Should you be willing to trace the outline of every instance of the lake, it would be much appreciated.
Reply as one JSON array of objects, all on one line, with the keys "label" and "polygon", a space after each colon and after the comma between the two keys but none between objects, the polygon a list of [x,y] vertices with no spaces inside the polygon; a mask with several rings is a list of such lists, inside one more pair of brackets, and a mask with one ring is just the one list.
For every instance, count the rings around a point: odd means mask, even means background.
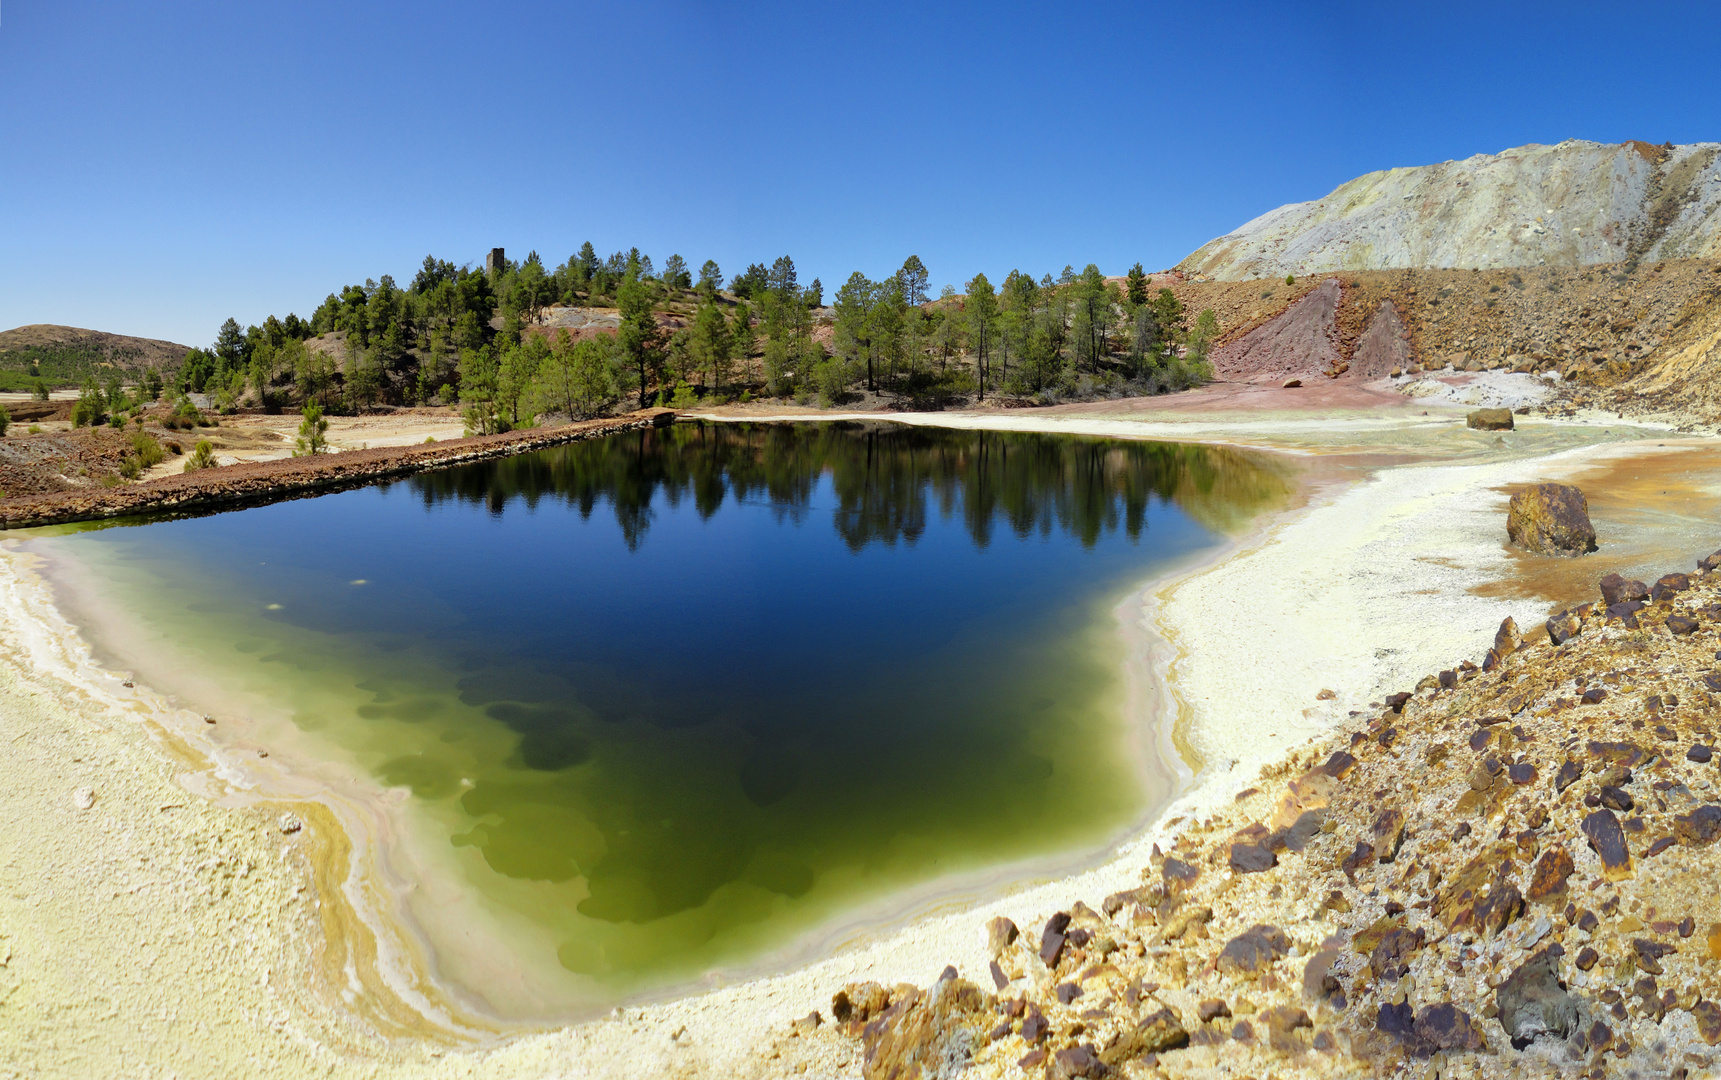
[{"label": "lake", "polygon": [[438,977],[476,1008],[517,1018],[560,1016],[785,962],[845,921],[887,916],[894,898],[1101,851],[1140,823],[1157,798],[1143,764],[1153,744],[1126,695],[1119,604],[1148,580],[1203,553],[1290,491],[1281,468],[1245,451],[1163,443],[837,422],[814,424],[676,424],[313,498],[201,517],[93,527],[33,540],[62,605],[105,663],[220,721],[214,733],[239,759],[267,750],[259,771],[290,769],[300,792],[326,790],[371,808],[384,828],[378,866]]}]

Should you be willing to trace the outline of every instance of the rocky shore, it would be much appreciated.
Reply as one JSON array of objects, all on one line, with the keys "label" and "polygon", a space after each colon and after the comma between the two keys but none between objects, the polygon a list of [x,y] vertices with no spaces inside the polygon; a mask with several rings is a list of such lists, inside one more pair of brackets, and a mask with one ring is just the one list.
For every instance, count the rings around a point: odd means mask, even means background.
[{"label": "rocky shore", "polygon": [[624,416],[405,447],[385,447],[247,463],[168,476],[134,485],[88,488],[0,499],[0,529],[22,528],[144,514],[200,513],[326,493],[395,477],[519,454],[560,444],[673,423],[676,414],[667,409],[649,409]]},{"label": "rocky shore", "polygon": [[947,971],[930,986],[851,984],[781,1040],[782,1047],[848,1041],[869,1080],[962,1075],[1075,1077],[1368,1075],[1373,1076],[1710,1076],[1721,1063],[1721,920],[1712,885],[1721,869],[1721,792],[1717,788],[1714,712],[1721,685],[1721,552],[1651,585],[1609,574],[1584,602],[1523,631],[1508,618],[1487,655],[1462,660],[1377,703],[1346,730],[1299,751],[1242,786],[1227,809],[1183,826],[1169,851],[1154,850],[1135,889],[1077,899],[1042,925],[1019,926],[1004,917],[973,928],[992,958],[988,971]]}]

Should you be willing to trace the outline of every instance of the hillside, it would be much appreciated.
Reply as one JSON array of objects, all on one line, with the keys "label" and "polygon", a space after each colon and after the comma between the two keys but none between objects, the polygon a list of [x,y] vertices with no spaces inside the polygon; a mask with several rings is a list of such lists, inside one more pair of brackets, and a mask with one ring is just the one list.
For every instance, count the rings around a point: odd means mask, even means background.
[{"label": "hillside", "polygon": [[1440,164],[1375,171],[1345,183],[1322,199],[1279,207],[1204,245],[1178,265],[1186,275],[1222,280],[1391,269],[1485,269],[1582,266],[1721,256],[1721,143],[1655,146],[1635,140],[1618,146],[1570,139],[1555,146],[1532,145]]},{"label": "hillside", "polygon": [[32,324],[0,332],[0,390],[25,389],[38,376],[50,385],[77,385],[88,375],[114,365],[131,376],[150,368],[164,370],[176,367],[185,357],[188,346],[171,342],[51,324]]}]

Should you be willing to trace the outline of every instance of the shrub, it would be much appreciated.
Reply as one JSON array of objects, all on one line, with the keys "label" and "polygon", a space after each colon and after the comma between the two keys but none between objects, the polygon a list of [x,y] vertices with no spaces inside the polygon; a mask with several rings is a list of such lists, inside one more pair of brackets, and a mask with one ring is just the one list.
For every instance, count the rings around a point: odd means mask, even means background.
[{"label": "shrub", "polygon": [[1285,280],[1285,284],[1289,286],[1295,284],[1295,274],[1287,273]]},{"label": "shrub", "polygon": [[206,440],[199,440],[190,456],[185,463],[183,471],[187,473],[215,467],[217,463],[214,456],[212,444]]},{"label": "shrub", "polygon": [[668,407],[675,409],[685,409],[692,408],[698,405],[698,397],[693,387],[686,382],[682,382],[677,386],[674,394],[668,403]]},{"label": "shrub", "polygon": [[0,407],[0,437],[4,436],[9,427],[11,422],[9,413],[2,404]]},{"label": "shrub", "polygon": [[35,424],[31,424],[28,429],[28,434],[39,434],[42,430],[40,426]]}]

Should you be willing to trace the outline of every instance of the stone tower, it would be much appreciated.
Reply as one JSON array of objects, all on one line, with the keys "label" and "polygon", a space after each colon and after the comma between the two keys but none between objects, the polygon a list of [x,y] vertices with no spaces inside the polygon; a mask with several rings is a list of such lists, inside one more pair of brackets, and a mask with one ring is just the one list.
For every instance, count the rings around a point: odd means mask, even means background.
[{"label": "stone tower", "polygon": [[486,258],[485,265],[488,273],[495,274],[505,269],[505,253],[503,247],[497,247],[492,249]]}]

